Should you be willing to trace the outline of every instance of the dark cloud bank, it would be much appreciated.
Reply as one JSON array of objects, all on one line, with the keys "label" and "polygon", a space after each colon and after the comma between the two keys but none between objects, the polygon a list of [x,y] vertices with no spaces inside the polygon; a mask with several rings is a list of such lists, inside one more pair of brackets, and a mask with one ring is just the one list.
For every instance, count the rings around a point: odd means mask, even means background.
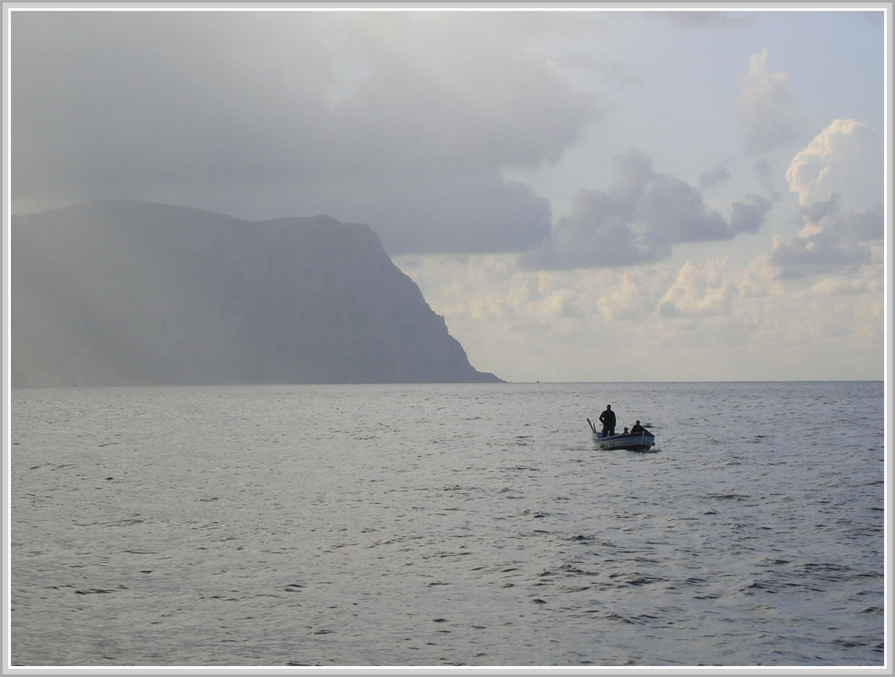
[{"label": "dark cloud bank", "polygon": [[375,228],[388,253],[483,252],[523,251],[543,239],[550,230],[550,205],[526,186],[505,182],[500,175],[505,167],[533,167],[556,160],[601,113],[592,96],[576,91],[525,40],[525,32],[507,29],[518,17],[500,20],[488,15],[445,13],[434,24],[412,13],[196,12],[15,12],[12,19],[12,195],[19,214],[99,199],[135,199],[197,207],[250,220],[323,213],[345,222],[364,222]]},{"label": "dark cloud bank", "polygon": [[[505,168],[535,168],[558,160],[604,112],[594,95],[576,90],[536,45],[550,35],[550,26],[527,14],[443,13],[434,18],[412,13],[194,12],[14,12],[12,20],[12,198],[16,214],[102,199],[134,199],[206,209],[248,220],[325,214],[341,221],[370,224],[390,255],[413,253],[524,253],[523,264],[534,269],[619,266],[662,260],[676,244],[730,238],[759,229],[771,204],[754,195],[732,206],[728,219],[707,209],[697,188],[651,169],[648,157],[635,151],[619,159],[616,183],[606,191],[581,190],[570,215],[555,218],[547,201],[528,186],[503,180]],[[707,185],[727,179],[724,167],[704,176]]]}]

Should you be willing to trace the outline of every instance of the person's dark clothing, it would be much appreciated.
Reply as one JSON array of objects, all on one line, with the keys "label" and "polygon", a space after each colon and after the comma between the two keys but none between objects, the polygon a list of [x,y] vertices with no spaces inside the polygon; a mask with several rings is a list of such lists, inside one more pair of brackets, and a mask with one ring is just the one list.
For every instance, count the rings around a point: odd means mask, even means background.
[{"label": "person's dark clothing", "polygon": [[603,425],[602,433],[604,437],[615,435],[615,430],[616,420],[615,413],[610,409],[608,408],[600,414],[599,420]]},{"label": "person's dark clothing", "polygon": [[645,428],[639,424],[635,424],[631,429],[630,433],[637,433],[646,432]]}]

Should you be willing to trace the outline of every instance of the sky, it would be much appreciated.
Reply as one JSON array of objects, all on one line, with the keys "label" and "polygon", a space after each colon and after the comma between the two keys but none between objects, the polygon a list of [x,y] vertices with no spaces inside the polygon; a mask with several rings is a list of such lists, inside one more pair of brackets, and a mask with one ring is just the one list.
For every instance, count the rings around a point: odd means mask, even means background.
[{"label": "sky", "polygon": [[248,220],[321,215],[372,226],[396,265],[414,280],[478,369],[511,381],[875,380],[885,378],[887,232],[892,233],[886,174],[891,129],[887,61],[891,3],[820,8],[809,5],[722,6],[712,9],[506,6],[446,9],[421,4],[411,9],[235,9],[182,5],[162,11],[125,6],[97,11],[9,9],[9,188],[11,213],[25,214],[97,199],[139,199],[199,208]]}]

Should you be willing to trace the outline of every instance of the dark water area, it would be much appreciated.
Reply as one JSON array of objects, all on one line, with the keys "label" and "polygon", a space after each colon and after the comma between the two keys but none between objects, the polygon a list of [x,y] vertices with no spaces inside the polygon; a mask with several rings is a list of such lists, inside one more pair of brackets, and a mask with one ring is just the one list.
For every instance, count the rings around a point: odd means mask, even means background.
[{"label": "dark water area", "polygon": [[[11,401],[11,654],[13,666],[882,666],[884,659],[884,400],[882,382],[838,383],[525,384],[49,389],[14,389]],[[594,450],[585,418],[595,419],[608,402],[617,411],[620,429],[640,419],[658,438],[651,453]]]}]

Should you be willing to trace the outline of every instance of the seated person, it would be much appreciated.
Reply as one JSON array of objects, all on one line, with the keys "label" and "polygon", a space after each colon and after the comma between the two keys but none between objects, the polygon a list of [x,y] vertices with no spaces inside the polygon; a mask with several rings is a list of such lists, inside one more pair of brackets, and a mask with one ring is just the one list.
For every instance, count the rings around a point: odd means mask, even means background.
[{"label": "seated person", "polygon": [[631,429],[631,433],[648,433],[648,431],[642,426],[641,425],[639,420],[637,420],[634,425]]}]

